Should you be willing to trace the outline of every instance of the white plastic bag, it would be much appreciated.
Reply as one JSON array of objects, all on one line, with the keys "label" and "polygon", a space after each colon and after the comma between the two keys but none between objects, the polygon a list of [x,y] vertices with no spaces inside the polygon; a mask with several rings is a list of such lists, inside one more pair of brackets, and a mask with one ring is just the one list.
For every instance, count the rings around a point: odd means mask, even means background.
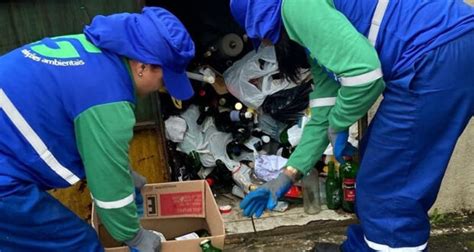
[{"label": "white plastic bag", "polygon": [[184,137],[182,142],[178,144],[178,148],[182,151],[188,154],[194,150],[200,150],[205,149],[204,138],[199,125],[197,125],[196,121],[199,116],[199,107],[192,105],[184,112],[179,116],[186,121],[187,126],[187,130]]},{"label": "white plastic bag", "polygon": [[215,166],[216,160],[221,160],[225,164],[227,168],[231,171],[240,163],[233,160],[228,156],[226,149],[227,144],[233,140],[231,134],[219,131],[216,129],[213,118],[209,118],[204,125],[204,141],[208,143],[207,148],[208,151],[202,153],[201,157],[201,161],[203,165],[208,167]]},{"label": "white plastic bag", "polygon": [[[207,168],[215,167],[216,160],[220,159],[231,172],[240,163],[233,160],[227,155],[226,148],[227,144],[232,141],[232,135],[229,133],[221,132],[216,129],[213,117],[207,117],[202,125],[197,125],[196,121],[199,116],[199,110],[197,106],[193,105],[180,115],[186,122],[188,128],[182,142],[178,144],[178,148],[182,151],[188,154],[192,151],[196,151],[199,154],[202,165]],[[212,169],[205,169],[198,175],[204,177],[212,171]]]},{"label": "white plastic bag", "polygon": [[275,155],[261,155],[256,157],[255,162],[255,175],[260,179],[264,181],[269,181],[276,178],[279,174],[281,170],[286,164],[288,160],[288,159]]},{"label": "white plastic bag", "polygon": [[304,116],[299,119],[298,124],[296,124],[287,130],[288,137],[288,141],[291,145],[293,147],[297,146],[299,143],[301,139],[303,132],[304,127],[306,124],[310,119],[310,117],[308,116]]},{"label": "white plastic bag", "polygon": [[183,141],[187,129],[187,125],[185,120],[177,116],[170,116],[165,122],[165,134],[167,139],[173,142],[178,143]]},{"label": "white plastic bag", "polygon": [[295,84],[282,79],[274,80],[273,79],[272,75],[278,73],[278,65],[276,59],[275,51],[273,46],[268,46],[266,47],[261,47],[258,52],[252,51],[236,62],[224,72],[224,77],[227,88],[231,94],[235,96],[247,106],[257,109],[262,105],[266,97],[281,90],[291,88],[296,86]]}]

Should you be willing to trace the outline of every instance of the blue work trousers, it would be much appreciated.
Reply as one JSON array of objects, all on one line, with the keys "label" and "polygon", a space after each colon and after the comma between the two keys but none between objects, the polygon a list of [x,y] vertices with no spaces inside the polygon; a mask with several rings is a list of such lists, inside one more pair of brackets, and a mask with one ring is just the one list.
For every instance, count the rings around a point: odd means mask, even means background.
[{"label": "blue work trousers", "polygon": [[356,212],[361,224],[349,227],[347,238],[342,249],[347,252],[372,251],[421,251],[426,250],[430,232],[430,224],[427,212],[435,202],[445,172],[457,141],[474,114],[474,32],[470,32],[421,56],[409,69],[398,74],[391,80],[387,80],[384,98],[361,144],[362,161],[356,182]]},{"label": "blue work trousers", "polygon": [[4,187],[0,186],[0,252],[51,252],[55,251],[62,252],[68,251],[81,252],[102,252],[104,250],[99,241],[96,232],[89,225],[68,209],[48,193],[40,189],[35,184],[26,184],[18,183],[13,186]]}]

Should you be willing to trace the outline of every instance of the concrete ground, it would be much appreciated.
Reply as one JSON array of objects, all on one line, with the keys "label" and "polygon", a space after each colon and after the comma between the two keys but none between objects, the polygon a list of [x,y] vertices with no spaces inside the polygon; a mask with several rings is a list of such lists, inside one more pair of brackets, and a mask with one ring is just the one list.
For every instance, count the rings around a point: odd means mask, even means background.
[{"label": "concrete ground", "polygon": [[[294,251],[310,251],[316,242],[330,242],[341,243],[345,238],[345,231],[347,226],[356,222],[355,218],[347,220],[328,220],[314,221],[302,226],[290,226],[280,227],[270,230],[253,233],[230,234],[226,237],[225,246],[225,251],[253,251],[257,252],[264,251],[270,251],[274,252],[283,251],[289,252]],[[474,251],[474,213],[468,214],[453,214],[443,215],[433,224],[429,246],[429,252],[457,252]]]},{"label": "concrete ground", "polygon": [[[358,223],[354,215],[345,213],[340,210],[336,211],[328,210],[323,206],[323,210],[317,215],[306,215],[301,204],[291,204],[285,212],[266,212],[261,218],[253,220],[243,216],[239,207],[240,199],[229,193],[219,192],[216,198],[218,205],[229,205],[233,208],[229,214],[223,214],[227,236],[225,242],[225,251],[259,252],[264,251],[276,252],[281,251],[289,252],[310,251],[316,242],[326,242],[341,243],[345,238],[345,232],[348,225]],[[432,228],[429,246],[429,252],[457,252],[474,251],[474,212],[451,214],[442,214],[435,211],[431,215]]]}]

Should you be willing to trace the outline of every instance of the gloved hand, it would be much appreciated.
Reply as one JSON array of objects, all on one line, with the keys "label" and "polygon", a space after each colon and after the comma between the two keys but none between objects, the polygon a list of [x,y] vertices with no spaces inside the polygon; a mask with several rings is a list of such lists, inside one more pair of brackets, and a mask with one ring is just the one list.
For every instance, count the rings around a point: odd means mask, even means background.
[{"label": "gloved hand", "polygon": [[144,216],[143,215],[143,197],[141,193],[141,190],[146,183],[146,178],[135,171],[130,167],[129,167],[132,177],[135,189],[135,201],[137,209],[137,215],[140,217]]},{"label": "gloved hand", "polygon": [[137,188],[141,190],[146,183],[147,182],[145,177],[141,175],[135,171],[130,167],[129,168],[131,172],[132,177],[135,188]]},{"label": "gloved hand", "polygon": [[272,210],[274,209],[277,204],[278,199],[284,195],[290,188],[293,183],[291,178],[283,172],[278,175],[278,177],[266,183],[254,191],[250,192],[240,203],[240,207],[243,211],[244,216],[248,216],[249,217],[255,215],[257,218],[260,217],[266,208]]},{"label": "gloved hand", "polygon": [[148,230],[141,228],[140,229],[133,239],[129,240],[124,243],[130,247],[132,251],[147,252],[160,252],[161,248],[161,242],[165,240],[163,235],[157,232]]},{"label": "gloved hand", "polygon": [[329,126],[328,132],[328,136],[330,141],[333,148],[333,152],[336,159],[341,164],[345,162],[344,157],[345,156],[353,156],[355,152],[357,149],[348,142],[348,130],[337,132],[336,132],[330,127]]}]

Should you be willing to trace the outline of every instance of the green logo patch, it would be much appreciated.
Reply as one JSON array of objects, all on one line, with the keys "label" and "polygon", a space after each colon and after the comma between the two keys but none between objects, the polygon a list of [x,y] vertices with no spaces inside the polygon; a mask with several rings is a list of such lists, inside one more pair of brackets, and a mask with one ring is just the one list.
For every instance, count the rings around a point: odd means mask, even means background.
[{"label": "green logo patch", "polygon": [[87,53],[101,53],[101,50],[91,43],[86,39],[84,34],[77,34],[75,35],[69,35],[56,37],[52,38],[52,42],[56,44],[57,48],[52,48],[41,42],[36,43],[31,46],[31,50],[40,55],[44,57],[62,59],[80,58],[80,55],[77,49],[74,44],[69,41],[61,39],[73,39],[77,40]]}]

